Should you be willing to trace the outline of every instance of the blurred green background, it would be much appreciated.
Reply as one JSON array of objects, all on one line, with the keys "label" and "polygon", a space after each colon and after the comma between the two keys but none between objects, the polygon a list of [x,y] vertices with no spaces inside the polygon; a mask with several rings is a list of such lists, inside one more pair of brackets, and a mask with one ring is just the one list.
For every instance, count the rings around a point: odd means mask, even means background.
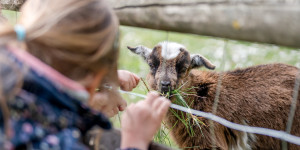
[{"label": "blurred green background", "polygon": [[[219,38],[196,35],[162,31],[131,27],[121,26],[120,29],[121,35],[120,48],[119,69],[129,70],[130,71],[145,79],[145,78],[149,71],[149,68],[142,58],[130,52],[126,47],[129,46],[135,47],[133,46],[143,45],[152,48],[161,41],[170,41],[177,42],[184,45],[191,53],[203,55],[216,65],[216,71],[223,71],[246,67],[254,65],[273,63],[284,63],[300,67],[300,49],[295,49],[265,44],[253,43],[242,41],[238,41]],[[13,24],[15,23],[19,15],[19,13],[12,11],[2,11],[4,16]],[[137,88],[132,91],[135,93],[146,94],[147,90],[141,81]],[[128,104],[141,100],[141,98],[130,95],[123,94],[124,98],[127,100]],[[172,141],[167,137],[161,138],[155,140],[173,147],[176,147]],[[116,127],[120,127],[119,116],[112,118],[112,120]],[[168,131],[162,133],[168,135]]]},{"label": "blurred green background", "polygon": [[[284,63],[300,67],[300,49],[294,49],[273,45],[253,43],[242,41],[238,41],[219,38],[196,35],[162,31],[131,27],[123,26],[120,27],[121,35],[119,67],[121,69],[128,70],[135,73],[144,79],[150,70],[148,66],[141,57],[129,51],[126,47],[128,46],[135,47],[133,46],[144,45],[151,49],[157,44],[162,41],[173,41],[184,45],[190,52],[190,53],[203,55],[216,65],[216,71],[223,71],[232,70],[238,68],[242,68],[254,65],[273,63]],[[176,148],[176,146],[169,136],[165,136],[165,134],[169,134],[165,127],[155,138],[156,142],[162,143],[171,147]],[[140,82],[139,86],[132,91],[135,93],[146,94],[147,90],[142,82]],[[130,103],[135,102],[141,99],[134,96],[124,95],[124,98]],[[116,126],[119,126],[119,122],[115,121]]]},{"label": "blurred green background", "polygon": [[[294,49],[273,45],[254,43],[211,37],[189,34],[170,32],[123,26],[120,27],[121,35],[119,67],[119,68],[131,71],[143,78],[145,78],[149,71],[149,67],[148,66],[141,57],[129,51],[126,47],[129,46],[133,46],[143,45],[152,49],[155,45],[162,41],[174,41],[183,44],[192,54],[200,54],[209,59],[212,63],[216,65],[216,71],[223,71],[232,70],[238,68],[242,68],[254,65],[273,63],[284,63],[300,67],[300,49]],[[145,94],[146,90],[143,84],[140,83],[138,87],[133,92]],[[133,98],[127,98],[131,100]]]}]

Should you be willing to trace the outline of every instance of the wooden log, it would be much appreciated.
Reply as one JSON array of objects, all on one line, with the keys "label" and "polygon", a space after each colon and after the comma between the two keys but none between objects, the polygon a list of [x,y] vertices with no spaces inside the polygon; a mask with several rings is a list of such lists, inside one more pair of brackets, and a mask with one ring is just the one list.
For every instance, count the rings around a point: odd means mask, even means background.
[{"label": "wooden log", "polygon": [[2,9],[9,10],[18,11],[25,1],[26,0],[0,0],[1,6]]},{"label": "wooden log", "polygon": [[[122,25],[162,30],[188,33],[247,41],[266,43],[299,48],[300,46],[300,32],[299,28],[300,18],[300,0],[208,0],[150,0],[128,0],[124,1],[114,0],[105,0],[112,5]],[[0,0],[3,9],[18,10],[25,0]]]},{"label": "wooden log", "polygon": [[130,26],[154,29],[196,34],[240,40],[274,44],[293,47],[300,47],[300,7],[299,0],[293,1],[263,1],[255,0],[249,1],[245,0],[241,1],[215,1],[191,0],[180,1],[178,0],[173,1],[167,0],[164,1],[154,0],[148,2],[136,0],[121,1],[117,0],[110,0],[111,4],[113,5],[121,24]]}]

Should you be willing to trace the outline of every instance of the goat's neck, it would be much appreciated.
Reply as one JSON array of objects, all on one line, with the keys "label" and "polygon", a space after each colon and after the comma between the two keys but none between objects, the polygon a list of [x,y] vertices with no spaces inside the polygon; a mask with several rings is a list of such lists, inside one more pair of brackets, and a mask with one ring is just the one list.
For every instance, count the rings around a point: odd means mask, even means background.
[{"label": "goat's neck", "polygon": [[[204,107],[197,101],[201,101],[202,98],[198,96],[199,92],[199,86],[204,85],[204,86],[209,85],[207,86],[216,84],[218,80],[219,74],[215,72],[211,72],[196,70],[192,70],[187,77],[182,80],[188,81],[181,87],[181,91],[188,90],[187,93],[195,93],[195,95],[192,94],[187,96],[184,98],[187,104],[189,104],[190,108],[194,109],[201,110],[201,107]],[[168,112],[165,120],[169,128],[172,128],[171,135],[172,133],[173,138],[180,147],[190,146],[190,144],[186,141],[193,141],[193,137],[189,135],[187,130],[189,130],[174,114],[174,112],[177,114],[182,114],[179,111],[171,108]],[[210,140],[203,140],[203,138],[209,138],[207,137],[202,137],[194,144],[201,145],[204,149],[204,147],[208,147],[207,143],[204,142]],[[202,131],[198,130],[198,128],[194,128],[195,134],[197,135],[201,135]],[[208,132],[208,128],[203,128],[203,133],[204,132]],[[207,120],[201,120],[207,124],[208,124]],[[174,96],[171,100],[174,102],[175,98]],[[216,89],[208,89],[213,91]],[[184,113],[184,115],[190,115],[185,113]],[[193,122],[193,119],[189,121]],[[194,86],[196,88],[191,88]],[[207,104],[210,105],[212,104]],[[181,132],[184,131],[186,132]]]},{"label": "goat's neck", "polygon": [[[183,79],[184,81],[180,86],[179,84],[181,95],[187,104],[193,109],[201,109],[198,105],[198,101],[202,99],[206,99],[205,95],[201,95],[201,88],[207,88],[207,90],[209,90],[204,92],[214,93],[216,89],[214,88],[218,81],[219,73],[215,72],[204,71],[196,70],[192,70],[189,74],[188,76]],[[169,120],[171,124],[175,123],[178,119],[169,111],[168,115],[170,120]],[[176,97],[174,95],[171,99],[172,103],[176,101]],[[207,102],[206,104],[210,103],[211,102]],[[173,110],[176,111],[178,110]],[[174,117],[169,117],[172,116]]]}]

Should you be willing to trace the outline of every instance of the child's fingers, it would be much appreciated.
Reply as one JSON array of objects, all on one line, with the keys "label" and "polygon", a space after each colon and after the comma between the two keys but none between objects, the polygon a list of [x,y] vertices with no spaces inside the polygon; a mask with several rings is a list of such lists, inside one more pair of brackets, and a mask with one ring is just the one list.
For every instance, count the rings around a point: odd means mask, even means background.
[{"label": "child's fingers", "polygon": [[168,100],[164,100],[160,106],[158,107],[157,112],[159,114],[158,118],[161,120],[164,118],[171,104],[172,103]]},{"label": "child's fingers", "polygon": [[113,110],[113,116],[117,114],[119,111],[118,107],[114,107]]},{"label": "child's fingers", "polygon": [[124,90],[125,92],[125,85],[121,84],[120,85],[121,90]]},{"label": "child's fingers", "polygon": [[119,111],[124,111],[126,109],[127,103],[123,104],[118,106]]},{"label": "child's fingers", "polygon": [[114,116],[113,110],[109,110],[111,111],[102,112],[108,117],[109,117],[109,118]]},{"label": "child's fingers", "polygon": [[[137,104],[132,104],[128,106],[126,110],[122,116],[122,122],[126,121],[130,122],[134,120],[133,115],[136,105]],[[121,125],[122,127],[122,124]]]},{"label": "child's fingers", "polygon": [[152,106],[152,105],[155,100],[155,99],[159,97],[159,94],[156,92],[152,91],[148,93],[146,98],[145,101],[150,105],[148,106]]},{"label": "child's fingers", "polygon": [[155,99],[153,103],[153,108],[156,110],[158,110],[159,106],[162,104],[165,99],[164,97],[160,97],[156,99]]},{"label": "child's fingers", "polygon": [[119,105],[118,108],[119,111],[124,111],[125,110],[127,106],[127,102],[125,100],[125,102]]},{"label": "child's fingers", "polygon": [[139,83],[140,79],[141,78],[136,75],[137,74],[132,73],[133,76],[137,84]]},{"label": "child's fingers", "polygon": [[124,111],[127,105],[127,102],[122,98],[118,101],[120,101],[118,107],[119,111]]},{"label": "child's fingers", "polygon": [[130,85],[131,84],[127,83],[129,84],[125,83],[123,85],[122,83],[121,89],[125,91],[129,91]]},{"label": "child's fingers", "polygon": [[[135,88],[137,85],[137,83],[133,75],[131,77],[130,75],[132,82],[132,86],[130,87]],[[132,89],[131,88],[131,90],[132,90]]]}]

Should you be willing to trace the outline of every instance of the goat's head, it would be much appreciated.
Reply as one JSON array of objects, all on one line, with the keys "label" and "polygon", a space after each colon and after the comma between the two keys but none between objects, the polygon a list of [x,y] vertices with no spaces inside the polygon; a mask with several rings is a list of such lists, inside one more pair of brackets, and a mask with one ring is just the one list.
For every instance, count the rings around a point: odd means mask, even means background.
[{"label": "goat's head", "polygon": [[137,54],[143,57],[150,67],[151,70],[150,75],[151,80],[149,84],[153,89],[158,91],[162,93],[166,93],[175,89],[184,84],[184,79],[189,73],[190,69],[202,67],[203,66],[209,69],[214,69],[215,67],[211,62],[204,57],[198,54],[191,55],[186,49],[183,45],[177,43],[171,42],[162,42],[155,46],[152,50],[144,46],[138,46],[134,48],[128,46],[128,49]]}]

